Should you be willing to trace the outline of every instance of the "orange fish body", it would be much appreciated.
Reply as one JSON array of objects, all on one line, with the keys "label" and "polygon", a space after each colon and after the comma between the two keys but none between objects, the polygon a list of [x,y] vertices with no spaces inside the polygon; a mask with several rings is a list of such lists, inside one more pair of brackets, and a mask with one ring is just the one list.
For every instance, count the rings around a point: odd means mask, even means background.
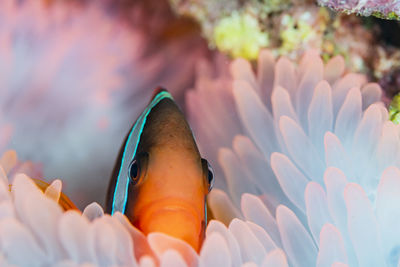
[{"label": "orange fish body", "polygon": [[201,158],[190,128],[183,115],[168,92],[160,89],[155,94],[152,100],[134,124],[123,145],[112,175],[107,196],[107,205],[106,210],[112,214],[119,211],[125,214],[133,224],[145,234],[153,232],[161,232],[183,240],[190,244],[198,252],[204,237],[206,221],[206,197],[213,184],[213,175],[212,170],[206,160]]}]

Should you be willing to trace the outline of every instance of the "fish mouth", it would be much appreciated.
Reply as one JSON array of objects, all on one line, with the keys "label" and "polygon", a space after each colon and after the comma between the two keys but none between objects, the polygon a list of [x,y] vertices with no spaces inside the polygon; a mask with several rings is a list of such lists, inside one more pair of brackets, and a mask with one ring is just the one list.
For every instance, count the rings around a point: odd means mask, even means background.
[{"label": "fish mouth", "polygon": [[199,238],[202,227],[202,221],[204,219],[194,205],[189,203],[183,199],[175,198],[166,198],[158,200],[149,203],[140,208],[137,212],[135,225],[146,235],[152,232],[161,232],[185,241],[192,245],[194,248],[198,246]]},{"label": "fish mouth", "polygon": [[148,222],[151,218],[163,213],[171,213],[179,214],[183,215],[192,221],[201,222],[202,217],[196,209],[193,204],[188,203],[185,200],[177,198],[164,198],[159,200],[153,201],[145,205],[139,209],[136,213],[140,221]]}]

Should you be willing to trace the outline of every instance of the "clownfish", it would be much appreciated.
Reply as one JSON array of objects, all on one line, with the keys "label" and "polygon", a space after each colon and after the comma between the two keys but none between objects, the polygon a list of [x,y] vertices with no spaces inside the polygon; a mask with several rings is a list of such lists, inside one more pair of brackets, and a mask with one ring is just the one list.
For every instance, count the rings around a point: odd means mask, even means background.
[{"label": "clownfish", "polygon": [[204,238],[207,219],[206,197],[212,188],[214,181],[213,171],[209,163],[201,157],[192,132],[183,114],[173,99],[170,93],[163,89],[157,89],[151,101],[136,121],[127,136],[122,146],[110,180],[106,202],[106,211],[111,214],[118,212],[125,214],[132,224],[146,235],[152,232],[160,232],[185,241],[198,252]]}]

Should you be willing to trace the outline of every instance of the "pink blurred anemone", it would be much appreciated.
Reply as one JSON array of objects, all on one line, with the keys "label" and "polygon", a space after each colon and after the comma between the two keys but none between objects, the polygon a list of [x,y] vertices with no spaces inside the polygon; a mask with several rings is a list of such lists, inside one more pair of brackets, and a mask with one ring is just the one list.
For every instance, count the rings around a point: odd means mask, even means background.
[{"label": "pink blurred anemone", "polygon": [[[178,99],[182,98],[182,90],[190,84],[195,59],[204,56],[204,46],[194,44],[192,39],[188,37],[180,42],[158,43],[135,24],[130,23],[116,12],[109,12],[101,3],[82,3],[66,1],[54,1],[50,4],[45,4],[46,1],[24,0],[6,0],[0,2],[0,117],[0,152],[10,148],[17,150],[22,159],[43,162],[45,177],[62,177],[66,186],[66,191],[77,204],[82,205],[93,200],[103,202],[110,173],[120,146],[126,133],[151,96],[154,88],[161,85],[169,89]],[[190,51],[190,55],[186,56],[186,51]]]}]

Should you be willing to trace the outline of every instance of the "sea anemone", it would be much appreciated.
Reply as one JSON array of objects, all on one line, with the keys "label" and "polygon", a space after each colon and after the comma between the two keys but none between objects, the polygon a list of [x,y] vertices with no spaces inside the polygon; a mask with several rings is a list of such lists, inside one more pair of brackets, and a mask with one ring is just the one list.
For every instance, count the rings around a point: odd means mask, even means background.
[{"label": "sea anemone", "polygon": [[[106,215],[98,204],[90,204],[82,214],[76,210],[63,211],[57,203],[60,197],[61,185],[59,181],[54,182],[43,192],[24,174],[10,174],[13,153],[9,152],[2,162],[0,188],[0,259],[2,264],[32,266],[32,262],[42,266],[148,266],[324,266],[397,266],[399,259],[399,246],[397,193],[400,189],[399,127],[388,121],[388,112],[380,102],[381,90],[377,84],[367,83],[363,75],[345,72],[344,61],[341,57],[335,57],[325,65],[315,51],[307,52],[297,67],[283,56],[277,62],[268,51],[261,51],[256,77],[249,62],[239,59],[230,64],[232,79],[224,70],[217,72],[209,71],[207,78],[202,77],[197,85],[213,85],[205,89],[201,87],[188,95],[188,111],[203,152],[212,153],[208,146],[221,147],[220,143],[233,142],[233,148],[219,148],[218,159],[227,180],[228,195],[219,189],[211,193],[209,200],[213,215],[217,220],[211,221],[207,227],[205,240],[199,254],[184,242],[159,233],[152,233],[146,236],[132,226],[123,214]],[[215,138],[214,144],[202,143],[211,136]],[[213,75],[224,77],[221,81],[210,79]],[[208,69],[200,68],[202,75],[206,75]],[[220,126],[214,134],[212,125]],[[226,139],[220,139],[229,128]],[[12,180],[11,193],[7,188]],[[214,88],[214,95],[206,94]],[[194,98],[198,109],[194,110]],[[233,108],[227,112],[224,107]]]},{"label": "sea anemone", "polygon": [[[258,58],[257,75],[253,72],[249,62],[239,59],[230,64],[231,80],[225,75],[221,79],[200,76],[195,90],[188,94],[187,101],[191,122],[203,153],[212,157],[218,152],[218,163],[225,174],[227,187],[232,203],[223,191],[217,190],[211,193],[209,201],[215,217],[231,227],[238,217],[254,222],[263,228],[276,247],[283,249],[290,264],[294,266],[329,266],[336,262],[356,266],[385,266],[396,266],[399,260],[396,225],[398,220],[395,210],[398,206],[396,195],[400,182],[399,127],[388,121],[388,111],[380,101],[381,89],[377,84],[367,83],[365,75],[346,72],[343,57],[334,57],[325,66],[318,54],[313,51],[307,52],[297,66],[283,56],[277,62],[269,51],[263,51]],[[221,138],[220,129],[239,129]],[[218,88],[222,80],[227,87],[217,89],[221,94],[211,93],[209,88]],[[210,146],[207,140],[212,137],[216,138]],[[222,147],[232,141],[232,148]],[[228,105],[231,109],[228,116],[225,109]],[[227,102],[226,106],[214,104]],[[222,94],[227,100],[221,100]],[[215,131],[213,125],[218,125]]]},{"label": "sea anemone", "polygon": [[[112,216],[106,215],[97,203],[89,204],[82,213],[77,210],[64,211],[58,204],[61,192],[61,182],[57,179],[42,193],[29,177],[21,173],[15,175],[9,193],[7,176],[4,170],[9,166],[1,165],[0,173],[0,266],[197,266],[289,266],[364,266],[371,262],[376,266],[384,266],[385,261],[382,255],[386,256],[387,266],[396,266],[398,259],[397,249],[398,233],[393,231],[399,223],[395,205],[389,205],[398,201],[397,193],[400,188],[400,171],[394,167],[388,168],[383,175],[378,191],[376,217],[367,197],[360,186],[353,183],[346,184],[343,174],[336,167],[326,171],[327,191],[326,196],[323,188],[313,181],[308,184],[305,195],[308,220],[312,235],[304,228],[303,224],[290,209],[282,205],[277,208],[276,219],[257,196],[246,194],[242,195],[242,209],[246,221],[236,218],[231,221],[228,227],[218,221],[212,220],[207,227],[206,238],[200,253],[196,254],[188,244],[160,233],[152,233],[146,237],[131,224],[124,215],[117,213]],[[340,224],[349,225],[349,232],[340,228]],[[314,235],[320,231],[319,237]],[[389,256],[381,252],[389,252]]]}]

